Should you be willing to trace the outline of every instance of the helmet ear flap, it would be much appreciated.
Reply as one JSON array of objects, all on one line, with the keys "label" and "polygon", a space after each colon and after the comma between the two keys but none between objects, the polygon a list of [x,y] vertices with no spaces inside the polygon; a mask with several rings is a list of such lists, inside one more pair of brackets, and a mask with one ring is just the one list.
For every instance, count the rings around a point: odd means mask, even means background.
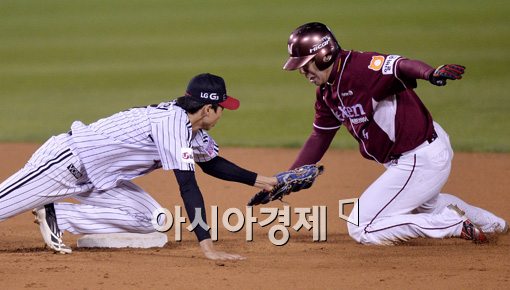
[{"label": "helmet ear flap", "polygon": [[317,67],[320,71],[327,69],[328,67],[332,65],[336,58],[339,52],[339,48],[336,42],[332,42],[328,47],[326,47],[317,53],[314,59]]}]

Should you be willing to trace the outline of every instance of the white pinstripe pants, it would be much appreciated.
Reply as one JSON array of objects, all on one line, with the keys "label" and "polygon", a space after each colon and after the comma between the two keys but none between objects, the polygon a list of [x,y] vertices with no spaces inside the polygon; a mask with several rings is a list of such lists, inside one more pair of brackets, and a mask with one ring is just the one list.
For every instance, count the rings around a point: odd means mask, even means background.
[{"label": "white pinstripe pants", "polygon": [[37,150],[23,168],[0,184],[0,222],[21,213],[62,199],[71,197],[77,199],[82,204],[64,203],[55,203],[55,208],[60,229],[76,234],[129,232],[146,233],[155,231],[151,223],[152,214],[156,209],[162,207],[147,193],[130,181],[123,181],[115,188],[104,191],[96,191],[88,180],[80,160],[72,154],[67,145],[69,137],[66,133],[51,138]]}]

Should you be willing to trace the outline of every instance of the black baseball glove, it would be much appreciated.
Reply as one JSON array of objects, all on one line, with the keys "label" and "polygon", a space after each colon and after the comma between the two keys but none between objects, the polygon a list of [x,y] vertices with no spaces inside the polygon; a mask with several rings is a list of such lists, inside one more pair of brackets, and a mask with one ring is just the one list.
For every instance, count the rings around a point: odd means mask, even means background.
[{"label": "black baseball glove", "polygon": [[281,200],[285,195],[305,189],[310,188],[317,177],[324,171],[324,167],[321,165],[305,165],[294,169],[279,173],[275,175],[278,181],[277,185],[270,191],[263,190],[255,194],[248,203],[248,206],[252,206],[261,204],[265,204],[276,199]]},{"label": "black baseball glove", "polygon": [[446,85],[446,80],[449,79],[454,80],[461,79],[465,69],[465,67],[461,65],[451,64],[448,64],[440,66],[429,76],[429,81],[433,84],[437,86],[442,86]]}]

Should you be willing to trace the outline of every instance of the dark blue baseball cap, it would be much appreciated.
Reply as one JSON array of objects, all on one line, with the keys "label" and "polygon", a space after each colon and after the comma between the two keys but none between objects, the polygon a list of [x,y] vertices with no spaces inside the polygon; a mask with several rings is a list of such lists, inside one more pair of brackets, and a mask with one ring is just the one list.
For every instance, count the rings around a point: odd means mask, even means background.
[{"label": "dark blue baseball cap", "polygon": [[239,100],[227,95],[226,90],[225,82],[221,77],[208,73],[204,73],[196,76],[191,79],[187,87],[186,94],[187,97],[191,97],[195,100],[202,103],[209,104],[217,104],[223,108],[231,110],[235,110],[239,108],[240,104]]}]

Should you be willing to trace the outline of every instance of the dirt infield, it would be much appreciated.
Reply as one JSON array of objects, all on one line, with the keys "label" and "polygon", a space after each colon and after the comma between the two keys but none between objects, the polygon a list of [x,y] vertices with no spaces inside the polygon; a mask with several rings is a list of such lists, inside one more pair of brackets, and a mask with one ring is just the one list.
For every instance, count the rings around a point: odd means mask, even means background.
[{"label": "dirt infield", "polygon": [[[232,207],[245,211],[244,205],[254,192],[250,187],[214,179],[199,172],[198,179],[210,214],[210,206],[218,205],[220,217],[218,249],[244,254],[248,260],[236,262],[215,262],[203,258],[193,235],[187,231],[183,231],[183,241],[175,243],[174,228],[167,232],[170,242],[165,248],[142,250],[87,250],[75,249],[78,236],[66,235],[64,240],[74,248],[73,255],[56,255],[43,249],[43,241],[30,213],[26,213],[0,223],[0,281],[3,289],[45,288],[60,289],[220,289],[228,288],[243,289],[347,289],[506,289],[510,288],[510,235],[497,237],[489,245],[476,245],[460,239],[436,240],[417,239],[400,246],[362,246],[351,240],[347,233],[345,222],[338,217],[338,200],[357,197],[384,169],[376,164],[362,159],[357,152],[330,150],[324,159],[326,172],[310,190],[297,193],[287,199],[291,208],[325,205],[328,209],[327,242],[313,242],[312,231],[290,229],[290,240],[285,246],[274,246],[266,236],[274,223],[265,227],[254,225],[254,242],[246,242],[245,228],[236,233],[228,232],[221,223],[221,216],[226,209]],[[444,191],[460,196],[466,201],[487,209],[510,221],[510,154],[470,154],[458,153],[454,159],[453,171]],[[296,155],[296,150],[274,149],[246,149],[226,148],[221,150],[223,156],[243,166],[268,175],[287,167]],[[174,177],[160,170],[136,181],[172,212],[175,205],[182,205]],[[5,179],[23,165],[37,146],[32,144],[0,144],[0,181]],[[281,208],[284,204],[277,202],[270,205]],[[297,220],[297,215],[292,215],[292,226]]]}]

